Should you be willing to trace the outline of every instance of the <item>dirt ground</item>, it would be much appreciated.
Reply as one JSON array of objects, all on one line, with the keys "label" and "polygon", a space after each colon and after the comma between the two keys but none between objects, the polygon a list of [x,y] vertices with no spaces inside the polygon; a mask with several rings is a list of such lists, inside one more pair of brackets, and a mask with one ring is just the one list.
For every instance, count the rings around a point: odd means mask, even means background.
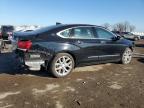
[{"label": "dirt ground", "polygon": [[75,69],[69,76],[61,79],[54,78],[47,72],[40,72],[22,71],[19,69],[15,59],[15,54],[7,52],[0,54],[0,108],[144,108],[144,55],[138,55],[140,54],[144,54],[144,41],[139,41],[136,45],[135,54],[131,64],[127,65],[124,65],[116,63],[112,63],[97,65]]}]

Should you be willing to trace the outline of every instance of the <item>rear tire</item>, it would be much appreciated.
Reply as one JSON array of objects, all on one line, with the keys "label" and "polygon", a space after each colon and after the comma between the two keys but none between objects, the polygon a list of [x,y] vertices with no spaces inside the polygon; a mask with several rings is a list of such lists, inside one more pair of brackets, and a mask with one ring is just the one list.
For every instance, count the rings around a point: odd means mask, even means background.
[{"label": "rear tire", "polygon": [[66,53],[60,53],[55,56],[55,57],[52,61],[50,66],[50,70],[54,77],[55,77],[59,78],[64,77],[70,74],[72,71],[74,67],[74,65],[75,63],[73,58],[70,54]]},{"label": "rear tire", "polygon": [[129,64],[131,62],[132,58],[132,50],[130,48],[126,48],[123,54],[122,53],[121,62],[123,64]]}]

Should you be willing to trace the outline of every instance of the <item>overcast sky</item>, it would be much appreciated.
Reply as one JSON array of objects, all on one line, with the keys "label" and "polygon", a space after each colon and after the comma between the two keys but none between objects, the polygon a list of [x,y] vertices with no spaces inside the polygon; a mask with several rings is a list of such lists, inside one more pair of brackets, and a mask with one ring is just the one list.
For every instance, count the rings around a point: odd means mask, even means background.
[{"label": "overcast sky", "polygon": [[0,25],[6,24],[15,25],[21,25],[25,24],[32,25],[39,25],[46,26],[55,24],[55,22],[70,23],[82,23],[100,25],[107,22],[111,24],[113,24],[119,22],[129,21],[129,22],[137,27],[136,31],[143,31],[144,33],[144,0],[0,0]]}]

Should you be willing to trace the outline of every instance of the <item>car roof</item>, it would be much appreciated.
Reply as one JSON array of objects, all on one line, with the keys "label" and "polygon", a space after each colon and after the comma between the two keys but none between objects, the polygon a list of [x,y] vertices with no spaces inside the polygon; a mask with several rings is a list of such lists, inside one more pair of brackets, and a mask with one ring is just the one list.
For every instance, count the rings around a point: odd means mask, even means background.
[{"label": "car roof", "polygon": [[59,24],[64,27],[69,27],[69,26],[73,27],[82,26],[97,26],[97,25],[85,24]]},{"label": "car roof", "polygon": [[48,31],[57,30],[55,31],[59,30],[58,31],[61,30],[66,29],[64,28],[69,28],[82,26],[86,26],[87,28],[87,26],[98,27],[105,28],[103,27],[94,25],[86,24],[57,24],[59,25],[54,25],[41,28],[33,31],[29,31],[26,33],[24,34],[31,34],[35,33],[38,34],[39,33],[43,33]]},{"label": "car roof", "polygon": [[96,25],[86,24],[60,24],[56,26],[58,28],[56,29],[63,28],[61,29],[67,28],[80,27],[99,27],[105,29],[107,29],[105,27]]}]

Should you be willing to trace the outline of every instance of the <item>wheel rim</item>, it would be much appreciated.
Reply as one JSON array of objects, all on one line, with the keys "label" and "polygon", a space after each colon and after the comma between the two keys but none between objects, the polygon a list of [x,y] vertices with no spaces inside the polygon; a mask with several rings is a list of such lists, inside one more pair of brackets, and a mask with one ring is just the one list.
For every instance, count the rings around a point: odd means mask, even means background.
[{"label": "wheel rim", "polygon": [[70,57],[67,56],[63,56],[59,58],[58,59],[55,64],[55,70],[58,75],[63,76],[64,76],[70,73],[72,69],[73,65],[73,63]]},{"label": "wheel rim", "polygon": [[130,50],[126,50],[124,54],[123,55],[123,59],[125,64],[127,64],[131,62],[132,56],[132,51]]}]

